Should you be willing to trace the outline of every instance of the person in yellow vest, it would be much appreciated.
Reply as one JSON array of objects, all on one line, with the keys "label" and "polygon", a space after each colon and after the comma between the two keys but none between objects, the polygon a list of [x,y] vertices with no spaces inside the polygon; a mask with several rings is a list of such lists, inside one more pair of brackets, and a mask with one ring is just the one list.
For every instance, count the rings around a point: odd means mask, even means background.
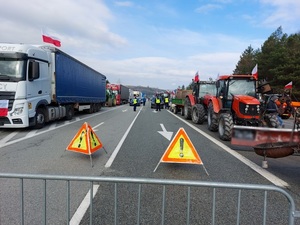
[{"label": "person in yellow vest", "polygon": [[136,108],[138,101],[136,97],[137,96],[134,96],[133,103],[133,111],[136,111]]},{"label": "person in yellow vest", "polygon": [[155,104],[156,102],[156,111],[161,111],[161,109],[160,104],[161,106],[161,100],[159,95],[156,95]]},{"label": "person in yellow vest", "polygon": [[169,107],[169,99],[167,95],[164,100],[165,105],[165,109],[168,109]]}]

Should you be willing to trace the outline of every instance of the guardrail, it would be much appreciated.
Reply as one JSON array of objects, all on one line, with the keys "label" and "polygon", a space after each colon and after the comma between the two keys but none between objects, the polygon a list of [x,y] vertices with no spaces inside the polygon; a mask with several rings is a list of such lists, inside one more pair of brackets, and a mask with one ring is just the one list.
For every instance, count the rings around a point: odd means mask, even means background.
[{"label": "guardrail", "polygon": [[[64,224],[71,224],[71,186],[71,182],[87,182],[90,188],[89,195],[89,212],[87,220],[92,224],[98,224],[99,218],[94,217],[100,214],[95,208],[94,190],[93,189],[95,184],[103,185],[108,184],[112,186],[102,188],[103,195],[110,200],[110,206],[103,207],[107,210],[111,208],[110,214],[111,220],[110,224],[124,224],[121,217],[124,213],[123,209],[119,206],[121,193],[135,193],[136,201],[130,198],[129,202],[135,202],[132,210],[130,205],[125,206],[131,212],[135,211],[136,217],[130,216],[135,220],[130,224],[145,224],[145,220],[142,216],[142,206],[150,206],[148,202],[156,198],[157,194],[149,192],[150,199],[144,200],[145,194],[143,191],[147,185],[160,187],[161,195],[161,199],[155,209],[151,216],[156,216],[160,217],[160,224],[164,224],[168,218],[174,217],[167,214],[167,208],[172,208],[172,214],[178,214],[178,210],[174,209],[182,203],[181,210],[185,212],[178,215],[186,215],[185,219],[179,217],[174,221],[184,220],[186,224],[193,224],[191,214],[196,210],[198,215],[202,210],[206,216],[210,214],[210,221],[201,221],[200,224],[220,224],[217,222],[219,210],[217,206],[219,195],[217,195],[218,190],[223,189],[237,190],[236,197],[233,201],[228,192],[221,194],[223,198],[227,198],[227,207],[234,207],[235,212],[234,219],[236,224],[245,224],[244,218],[245,214],[243,207],[251,204],[255,195],[263,198],[259,205],[254,207],[258,214],[261,214],[261,224],[267,224],[268,216],[268,199],[271,193],[275,192],[288,201],[287,202],[288,209],[282,210],[286,215],[286,224],[295,225],[295,218],[300,218],[300,211],[296,211],[294,199],[286,190],[272,185],[242,184],[233,183],[211,182],[183,180],[157,179],[118,177],[100,177],[78,176],[43,175],[23,174],[0,173],[0,189],[4,185],[8,185],[7,181],[11,179],[16,179],[20,181],[18,189],[19,201],[15,207],[20,207],[19,221],[18,224],[33,224],[31,222],[26,221],[25,214],[31,210],[25,207],[25,197],[28,193],[24,186],[24,182],[29,180],[36,190],[37,186],[32,180],[41,180],[42,186],[41,197],[40,199],[42,211],[38,224],[50,224],[47,205],[47,201],[58,194],[62,189],[55,190],[55,192],[49,193],[48,187],[52,180],[62,181],[66,184],[65,195],[66,193],[65,215]],[[180,187],[184,187],[186,191],[184,197],[180,196],[180,202],[173,202],[167,207],[167,201],[173,196],[167,196],[169,189],[175,189],[175,193],[179,191],[175,188]],[[2,215],[4,207],[0,201],[0,225],[11,219],[5,217],[8,215]],[[194,205],[204,200],[195,199],[201,195],[207,198],[211,197],[209,205],[204,202],[196,207]],[[255,191],[263,192],[260,194],[252,193],[248,196],[244,197],[246,191]],[[9,199],[9,195],[2,192],[6,189],[2,189],[0,193],[0,197],[5,196]],[[124,185],[134,185],[134,189],[128,187],[124,188]],[[205,189],[198,192],[197,188],[208,188],[209,192]],[[100,205],[104,205],[108,201],[103,201]],[[242,203],[247,199],[246,204]],[[276,204],[277,200],[272,202]],[[251,215],[252,212],[246,212]],[[272,208],[277,208],[277,205]]]}]

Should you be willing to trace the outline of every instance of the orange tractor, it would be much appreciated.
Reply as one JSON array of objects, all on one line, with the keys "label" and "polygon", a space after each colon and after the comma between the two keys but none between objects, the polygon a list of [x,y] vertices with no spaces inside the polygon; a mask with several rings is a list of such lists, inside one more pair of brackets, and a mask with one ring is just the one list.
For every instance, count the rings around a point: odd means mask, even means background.
[{"label": "orange tractor", "polygon": [[221,75],[216,82],[217,91],[215,96],[211,96],[208,105],[208,129],[212,131],[218,131],[220,139],[227,141],[231,140],[232,130],[234,125],[249,126],[259,126],[278,127],[279,123],[276,115],[270,114],[264,109],[262,109],[261,104],[257,97],[256,86],[256,79],[251,75]]}]

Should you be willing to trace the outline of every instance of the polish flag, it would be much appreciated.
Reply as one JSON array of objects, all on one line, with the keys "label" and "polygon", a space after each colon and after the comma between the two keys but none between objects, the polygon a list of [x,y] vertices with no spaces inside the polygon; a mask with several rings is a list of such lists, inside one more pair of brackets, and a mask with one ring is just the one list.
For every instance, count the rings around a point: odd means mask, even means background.
[{"label": "polish flag", "polygon": [[292,89],[292,81],[290,82],[289,83],[285,85],[284,89]]},{"label": "polish flag", "polygon": [[196,72],[194,80],[195,83],[199,82],[199,75],[197,70],[197,74]]},{"label": "polish flag", "polygon": [[8,110],[8,105],[9,101],[7,100],[0,100],[0,116],[7,116]]},{"label": "polish flag", "polygon": [[43,30],[42,31],[42,36],[43,42],[50,43],[58,47],[61,47],[61,41],[56,37],[52,36]]},{"label": "polish flag", "polygon": [[252,71],[252,75],[257,81],[258,77],[258,65],[256,64]]}]

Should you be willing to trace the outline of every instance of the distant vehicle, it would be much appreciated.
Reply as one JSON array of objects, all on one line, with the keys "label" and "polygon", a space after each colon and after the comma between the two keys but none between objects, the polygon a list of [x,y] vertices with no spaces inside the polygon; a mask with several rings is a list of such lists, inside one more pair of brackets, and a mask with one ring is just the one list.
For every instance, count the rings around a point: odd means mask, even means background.
[{"label": "distant vehicle", "polygon": [[128,103],[129,95],[129,88],[121,84],[109,84],[111,83],[107,84],[107,87],[112,90],[116,97],[116,105],[126,104]]},{"label": "distant vehicle", "polygon": [[75,110],[85,110],[91,113],[99,111],[106,101],[106,76],[98,72],[58,49],[48,46],[43,46],[20,44],[10,44],[2,43],[0,53],[0,101],[6,105],[8,110],[0,115],[0,128],[23,128],[33,126],[36,128],[42,128],[46,122],[52,121],[60,118],[72,119]]},{"label": "distant vehicle", "polygon": [[141,103],[141,99],[140,96],[142,94],[138,91],[136,91],[130,90],[129,99],[129,105],[132,106],[133,106],[133,101],[134,97],[137,97],[137,106],[139,106],[143,103]]}]

